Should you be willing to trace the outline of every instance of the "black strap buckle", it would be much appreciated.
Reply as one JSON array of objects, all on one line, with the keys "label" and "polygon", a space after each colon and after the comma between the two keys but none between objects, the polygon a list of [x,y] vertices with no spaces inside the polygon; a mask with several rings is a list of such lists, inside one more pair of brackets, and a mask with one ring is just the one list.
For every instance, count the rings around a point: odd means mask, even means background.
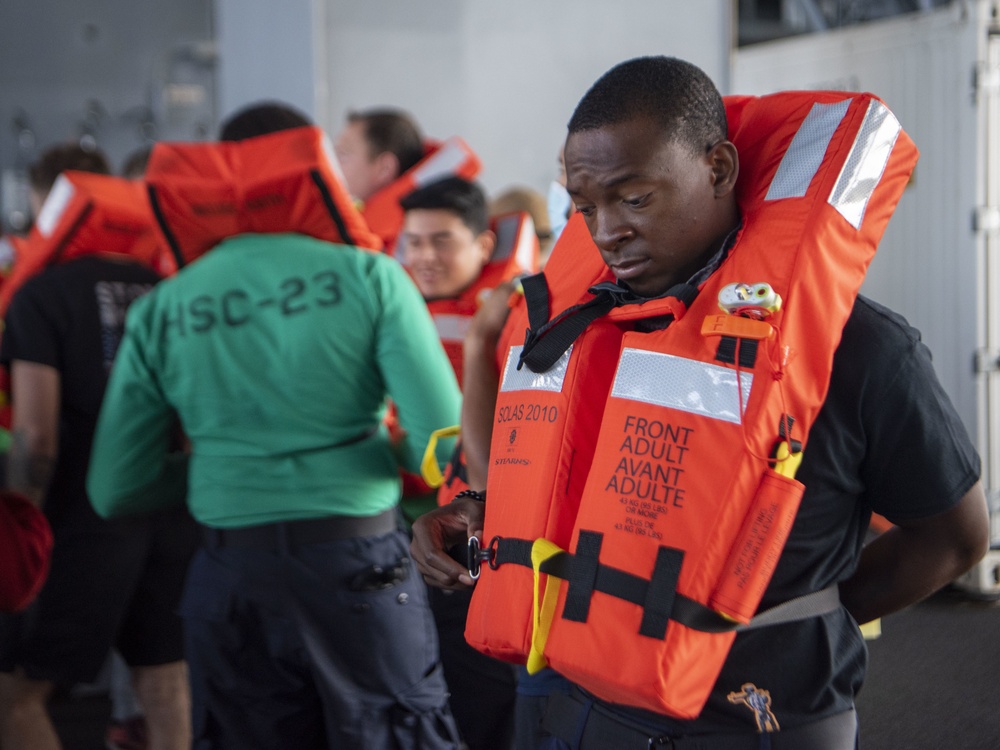
[{"label": "black strap buckle", "polygon": [[672,738],[665,736],[661,736],[659,737],[649,737],[647,744],[647,750],[655,750],[662,749],[671,750],[674,746],[674,742]]},{"label": "black strap buckle", "polygon": [[492,570],[497,570],[496,557],[496,551],[500,536],[494,536],[487,547],[483,548],[477,536],[473,536],[468,539],[467,562],[470,577],[474,580],[478,580],[481,573],[482,563],[486,562]]}]

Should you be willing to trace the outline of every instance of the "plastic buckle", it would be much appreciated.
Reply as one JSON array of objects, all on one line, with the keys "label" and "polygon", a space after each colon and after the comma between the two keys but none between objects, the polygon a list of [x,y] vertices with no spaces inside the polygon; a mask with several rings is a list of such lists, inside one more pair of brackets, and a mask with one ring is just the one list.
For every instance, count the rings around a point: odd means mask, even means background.
[{"label": "plastic buckle", "polygon": [[482,563],[485,562],[489,565],[491,569],[496,569],[495,559],[496,557],[496,548],[499,541],[500,537],[496,536],[491,539],[489,546],[483,548],[477,536],[473,536],[468,539],[467,561],[467,565],[470,577],[474,580],[478,580],[481,573]]},{"label": "plastic buckle", "polygon": [[671,750],[674,746],[674,742],[672,738],[664,736],[658,737],[649,737],[647,744],[647,750],[662,750],[660,749]]}]

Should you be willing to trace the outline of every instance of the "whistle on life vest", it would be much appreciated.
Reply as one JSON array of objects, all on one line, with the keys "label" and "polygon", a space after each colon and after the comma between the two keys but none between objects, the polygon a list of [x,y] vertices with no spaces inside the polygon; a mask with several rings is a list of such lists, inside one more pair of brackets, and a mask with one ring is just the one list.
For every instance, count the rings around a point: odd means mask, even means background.
[{"label": "whistle on life vest", "polygon": [[734,283],[726,285],[719,293],[718,302],[720,309],[729,314],[759,320],[765,320],[782,308],[782,300],[779,294],[767,283],[762,282],[753,284],[741,283]]}]

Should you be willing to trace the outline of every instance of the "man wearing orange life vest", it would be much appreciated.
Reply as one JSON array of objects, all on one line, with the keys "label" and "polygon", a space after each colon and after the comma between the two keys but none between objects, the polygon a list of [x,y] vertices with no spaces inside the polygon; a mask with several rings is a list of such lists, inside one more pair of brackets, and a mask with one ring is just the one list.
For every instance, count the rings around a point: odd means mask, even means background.
[{"label": "man wearing orange life vest", "polygon": [[[480,296],[499,280],[496,275],[483,272],[495,252],[497,237],[489,228],[486,197],[479,184],[451,176],[410,193],[399,202],[404,211],[404,223],[400,234],[399,255],[428,305],[461,386],[462,380],[462,334],[454,330],[468,324],[477,308]],[[468,592],[447,592],[432,588],[429,592],[440,640],[442,664],[451,695],[449,703],[469,750],[500,750],[511,747],[515,678],[512,666],[480,654],[465,642],[463,634],[469,599]],[[423,510],[436,506],[436,497],[430,497]]]},{"label": "man wearing orange life vest", "polygon": [[444,177],[453,176],[472,179],[479,173],[480,160],[460,138],[453,137],[441,142],[425,139],[413,119],[404,112],[393,109],[373,109],[349,114],[346,125],[337,136],[334,149],[348,190],[359,205],[359,209],[369,227],[382,241],[386,252],[393,252],[403,219],[403,211],[398,201],[412,191]]},{"label": "man wearing orange life vest", "polygon": [[[411,193],[400,201],[404,214],[399,256],[413,278],[424,299],[431,305],[431,312],[451,312],[470,319],[478,305],[477,296],[485,288],[479,283],[484,268],[490,260],[498,237],[489,229],[485,196],[479,185],[453,176],[433,183]],[[442,339],[461,386],[461,337]]]},{"label": "man wearing orange life vest", "polygon": [[[797,477],[807,489],[759,610],[829,587],[839,588],[841,606],[815,616],[760,627],[737,634],[700,714],[684,719],[628,705],[628,697],[612,702],[583,689],[551,701],[542,726],[553,747],[616,748],[786,749],[849,750],[858,740],[852,701],[864,677],[865,646],[856,626],[920,600],[976,564],[989,545],[988,519],[976,452],[935,376],[928,351],[901,317],[867,299],[856,299],[833,360],[828,394],[809,434],[809,442]],[[610,70],[583,97],[570,122],[566,148],[567,188],[626,306],[660,298],[678,284],[700,288],[726,269],[741,246],[741,213],[735,190],[740,156],[727,135],[726,113],[716,89],[702,71],[683,61],[662,57],[631,60]],[[505,318],[505,299],[486,304],[470,329],[466,347],[463,431],[470,473],[485,471],[498,379],[496,344],[517,341],[520,332],[499,332]],[[484,529],[484,502],[465,497],[418,520],[414,527],[413,558],[428,583],[446,588],[472,587],[471,574],[444,554],[442,549]],[[491,484],[489,502],[528,509],[534,500],[517,487]],[[873,509],[896,522],[896,527],[862,549],[868,519]],[[580,656],[614,665],[642,635],[621,631],[613,654],[589,653]],[[593,249],[568,231],[553,257],[564,251],[583,264]],[[767,697],[768,721],[744,698],[751,693]],[[609,606],[604,595],[593,594],[593,609]]]},{"label": "man wearing orange life vest", "polygon": [[150,746],[180,748],[191,745],[181,620],[174,614],[195,537],[183,514],[173,513],[129,521],[106,521],[95,516],[85,490],[86,471],[97,415],[122,333],[126,308],[161,279],[150,265],[158,253],[145,194],[133,183],[102,175],[71,171],[59,175],[0,300],[5,313],[0,361],[11,369],[15,409],[6,485],[42,507],[53,528],[54,562],[36,603],[23,615],[0,619],[0,744],[13,747],[60,748],[46,705],[55,688],[94,680],[113,645],[125,658],[148,720]]},{"label": "man wearing orange life vest", "polygon": [[347,115],[347,122],[336,138],[335,151],[344,179],[345,184],[352,197],[363,205],[370,198],[386,187],[419,162],[424,155],[423,137],[415,121],[406,113],[390,109],[375,109],[362,112],[352,112]]}]

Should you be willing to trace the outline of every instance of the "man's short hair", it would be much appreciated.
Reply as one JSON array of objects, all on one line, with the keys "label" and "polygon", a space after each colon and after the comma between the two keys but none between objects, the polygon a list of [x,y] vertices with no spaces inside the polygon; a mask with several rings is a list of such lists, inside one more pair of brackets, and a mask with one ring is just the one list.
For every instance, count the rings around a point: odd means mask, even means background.
[{"label": "man's short hair", "polygon": [[361,123],[372,157],[387,152],[394,154],[398,161],[401,175],[417,164],[424,156],[423,138],[417,125],[411,116],[401,110],[389,109],[372,109],[358,112],[350,112],[347,116],[348,123]]},{"label": "man's short hair", "polygon": [[47,194],[60,174],[68,169],[103,174],[111,174],[111,169],[107,158],[101,150],[96,148],[86,148],[74,142],[53,146],[44,151],[36,161],[29,167],[29,179],[32,188],[39,193]]},{"label": "man's short hair", "polygon": [[224,122],[220,130],[219,141],[240,141],[262,135],[312,125],[311,121],[305,114],[286,104],[279,102],[263,102],[248,106],[232,115]]},{"label": "man's short hair", "polygon": [[429,184],[410,193],[399,201],[404,211],[416,209],[440,209],[447,210],[457,215],[472,232],[475,237],[488,229],[488,215],[486,198],[483,189],[476,183],[457,177],[448,177]]},{"label": "man's short hair", "polygon": [[594,83],[578,104],[568,124],[569,133],[592,130],[640,118],[649,118],[657,122],[672,139],[687,144],[697,153],[704,153],[711,146],[727,137],[728,130],[725,108],[721,95],[711,79],[697,66],[676,58],[661,56],[634,58],[616,65]]}]

